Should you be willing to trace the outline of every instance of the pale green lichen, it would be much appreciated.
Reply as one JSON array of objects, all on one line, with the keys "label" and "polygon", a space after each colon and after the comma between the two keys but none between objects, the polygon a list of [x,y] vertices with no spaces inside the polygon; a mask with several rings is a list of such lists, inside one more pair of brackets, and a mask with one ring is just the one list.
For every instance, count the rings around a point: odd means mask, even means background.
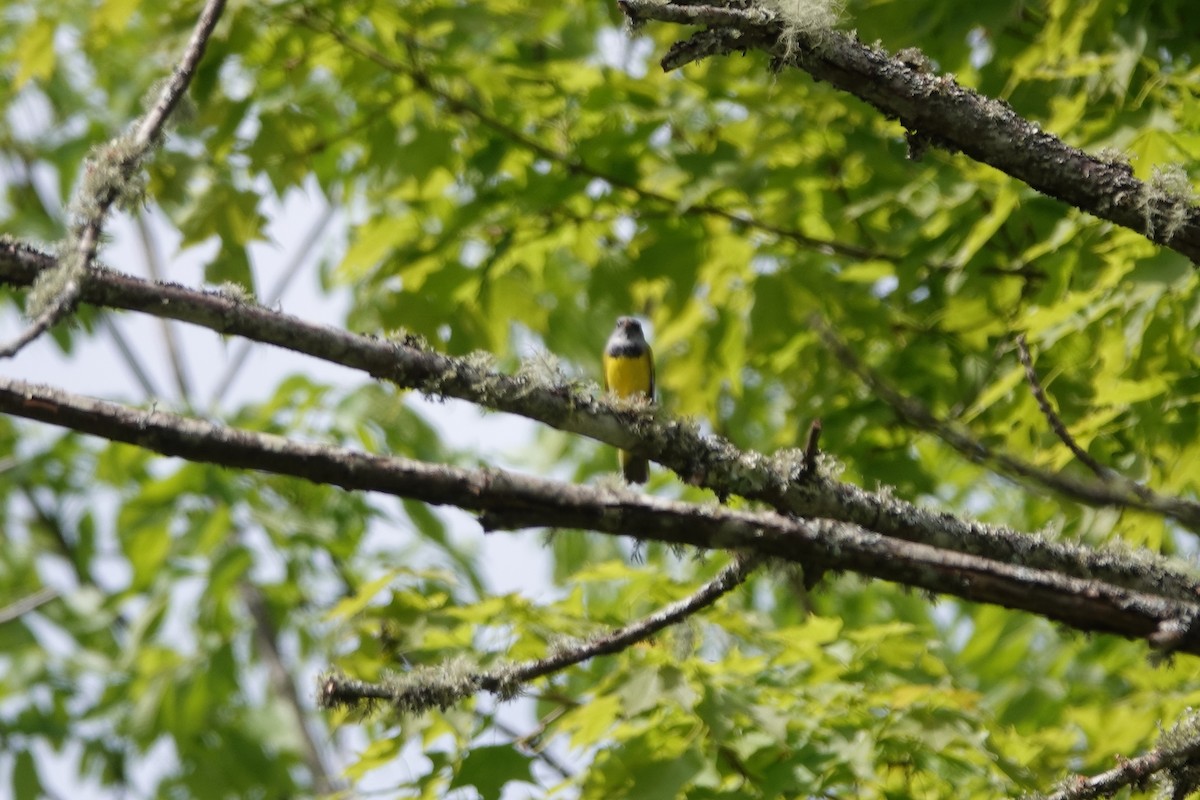
[{"label": "pale green lichen", "polygon": [[414,333],[405,328],[398,328],[384,332],[384,338],[388,341],[398,343],[406,347],[419,350],[429,350],[430,348],[427,340],[419,334]]},{"label": "pale green lichen", "polygon": [[69,247],[57,266],[40,272],[34,282],[27,299],[26,312],[29,317],[34,318],[39,317],[63,298],[69,298],[75,295],[85,272],[86,260],[78,248]]},{"label": "pale green lichen", "polygon": [[762,7],[771,11],[778,17],[782,25],[782,31],[779,40],[783,47],[782,58],[786,60],[793,56],[802,39],[818,45],[843,17],[844,5],[840,0],[762,0]]},{"label": "pale green lichen", "polygon": [[817,462],[819,474],[833,480],[837,480],[841,477],[845,470],[845,466],[841,461],[831,454],[822,451],[818,455]]},{"label": "pale green lichen", "polygon": [[215,287],[215,292],[236,302],[242,304],[250,304],[254,303],[254,296],[242,284],[230,281],[226,281]]},{"label": "pale green lichen", "polygon": [[[1200,712],[1189,707],[1175,724],[1161,735],[1158,745],[1160,751],[1171,752],[1185,752],[1194,748],[1200,739]],[[1190,759],[1181,759],[1181,763],[1167,769],[1167,779],[1171,785],[1170,796],[1180,798],[1190,796],[1200,787],[1200,766]]]},{"label": "pale green lichen", "polygon": [[1185,170],[1179,163],[1154,168],[1143,199],[1143,209],[1146,221],[1148,236],[1160,242],[1169,242],[1186,222],[1197,200],[1197,195]]},{"label": "pale green lichen", "polygon": [[145,178],[139,169],[146,153],[145,149],[138,147],[131,135],[126,133],[92,149],[86,161],[81,185],[73,200],[70,210],[71,216],[81,221],[81,225],[94,224],[103,216],[106,206],[115,202],[119,205],[137,207],[145,200]]},{"label": "pale green lichen", "polygon": [[[463,362],[469,369],[481,372],[492,372],[496,370],[497,366],[497,360],[494,354],[486,351],[477,350],[469,353],[463,358]],[[418,347],[422,349],[428,349],[423,339],[416,345],[409,345]]]},{"label": "pale green lichen", "polygon": [[560,359],[553,353],[546,351],[541,351],[530,357],[522,360],[516,373],[517,378],[528,382],[534,386],[550,388],[555,388],[565,385],[569,379],[566,371]]},{"label": "pale green lichen", "polygon": [[1118,166],[1128,172],[1133,172],[1129,155],[1124,151],[1118,148],[1107,146],[1100,149],[1096,154],[1096,158],[1102,162]]},{"label": "pale green lichen", "polygon": [[434,666],[422,667],[389,677],[385,682],[396,708],[403,713],[422,713],[434,708],[444,710],[479,690],[479,675],[473,663],[465,657],[459,657]]}]

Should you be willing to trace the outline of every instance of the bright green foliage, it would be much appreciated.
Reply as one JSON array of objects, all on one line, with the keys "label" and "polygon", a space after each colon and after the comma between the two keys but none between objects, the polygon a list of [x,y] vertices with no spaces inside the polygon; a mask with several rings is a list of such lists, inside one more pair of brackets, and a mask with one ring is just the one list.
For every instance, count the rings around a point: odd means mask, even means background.
[{"label": "bright green foliage", "polygon": [[[1049,469],[1085,474],[1039,413],[1012,344],[1024,332],[1043,383],[1076,440],[1098,461],[1169,494],[1196,496],[1200,479],[1197,272],[1180,256],[1078,212],[964,156],[933,150],[910,162],[901,127],[861,102],[792,70],[773,76],[762,53],[722,58],[663,75],[655,61],[683,31],[654,24],[630,39],[612,2],[231,2],[164,148],[150,159],[148,194],[179,229],[184,247],[220,240],[206,278],[259,286],[247,246],[267,238],[267,201],[318,190],[346,209],[346,245],[323,278],[353,296],[347,327],[370,334],[405,328],[449,352],[492,351],[504,366],[544,349],[589,378],[616,315],[635,312],[650,321],[662,405],[755,450],[802,446],[810,419],[823,419],[822,446],[846,466],[845,479],[943,508],[1069,539],[1194,553],[1195,535],[1141,514],[1091,510],[1001,481],[900,419],[827,351],[810,321],[819,314],[887,381],[992,446]],[[50,575],[70,593],[0,627],[0,751],[14,797],[33,797],[53,781],[45,752],[68,752],[75,783],[138,796],[285,797],[314,792],[295,713],[271,682],[262,619],[274,630],[306,702],[316,671],[331,667],[368,681],[465,657],[462,669],[540,657],[563,641],[620,626],[690,592],[726,560],[647,548],[645,566],[611,559],[624,551],[611,537],[556,531],[548,546],[559,593],[493,597],[471,527],[453,530],[431,509],[287,479],[153,458],[139,450],[0,419],[0,607],[34,593]],[[331,713],[308,719],[323,746],[337,746],[329,727],[366,732],[338,780],[385,782],[395,796],[768,797],[990,797],[1048,790],[1071,771],[1094,773],[1146,748],[1200,697],[1192,659],[1153,666],[1144,644],[1080,636],[1031,616],[930,598],[848,576],[830,576],[803,598],[790,576],[768,570],[697,618],[648,644],[577,667],[528,688],[547,727],[529,747],[495,731],[490,704],[471,701],[417,717]],[[1200,161],[1200,22],[1192,1],[850,0],[843,27],[892,51],[917,46],[934,65],[1078,147],[1129,163],[1138,177]],[[65,236],[65,211],[31,185],[24,164],[50,170],[61,198],[79,182],[86,151],[126,128],[184,45],[199,4],[11,0],[0,8],[0,231],[49,242]],[[475,454],[447,452],[435,430],[392,389],[368,381],[340,389],[297,377],[275,388],[270,401],[220,414],[231,425],[442,462],[478,463]],[[591,442],[544,432],[528,450],[530,468],[583,480],[615,468],[615,456]],[[537,762],[532,746],[569,754],[574,776],[563,779]],[[701,499],[703,494],[656,473],[650,491]],[[56,330],[64,349],[92,327]]]}]

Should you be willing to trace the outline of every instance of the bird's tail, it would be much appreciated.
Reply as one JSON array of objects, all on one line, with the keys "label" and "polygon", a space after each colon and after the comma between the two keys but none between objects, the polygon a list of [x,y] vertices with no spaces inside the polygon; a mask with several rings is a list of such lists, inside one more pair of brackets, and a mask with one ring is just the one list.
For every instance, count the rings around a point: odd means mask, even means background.
[{"label": "bird's tail", "polygon": [[645,457],[636,456],[622,449],[619,453],[619,460],[625,480],[630,483],[642,484],[647,481],[649,468],[648,461]]}]

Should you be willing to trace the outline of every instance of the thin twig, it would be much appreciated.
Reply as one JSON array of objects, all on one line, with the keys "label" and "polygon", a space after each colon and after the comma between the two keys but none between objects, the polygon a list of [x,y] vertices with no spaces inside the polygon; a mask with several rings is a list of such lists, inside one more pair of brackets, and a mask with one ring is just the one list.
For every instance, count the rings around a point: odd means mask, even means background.
[{"label": "thin twig", "polygon": [[817,462],[819,455],[819,441],[822,430],[822,424],[820,419],[814,419],[810,426],[804,451],[804,465],[806,472],[812,474],[816,472],[817,468]]},{"label": "thin twig", "polygon": [[94,582],[79,561],[73,545],[69,540],[65,529],[59,517],[44,506],[37,496],[35,488],[23,482],[20,486],[23,497],[32,510],[37,522],[42,526],[53,542],[54,547],[61,556],[66,559],[77,582],[86,586],[95,586]]},{"label": "thin twig", "polygon": [[[164,341],[180,401],[190,406],[191,391],[182,353],[176,338],[173,325],[169,320],[160,319]],[[163,280],[162,258],[157,242],[144,214],[140,212],[133,214],[133,220],[138,231],[147,270],[151,279],[157,281]]]},{"label": "thin twig", "polygon": [[1019,358],[1025,370],[1026,377],[1037,404],[1054,432],[1079,460],[1084,464],[1101,480],[1107,480],[1113,475],[1112,471],[1104,467],[1079,446],[1053,408],[1036,373],[1024,334],[1020,333],[1016,337]]},{"label": "thin twig", "polygon": [[[137,124],[131,135],[123,135],[111,141],[100,153],[107,169],[115,168],[120,175],[83,181],[74,204],[87,212],[78,230],[71,233],[72,253],[61,260],[59,269],[64,271],[62,283],[54,297],[24,331],[0,348],[0,357],[12,357],[69,313],[78,299],[83,273],[92,263],[98,250],[108,213],[121,194],[120,185],[128,183],[141,167],[142,162],[162,134],[163,127],[189,85],[225,4],[225,0],[208,0],[203,10],[178,66],[160,94],[154,106]],[[87,168],[97,173],[105,171],[93,164]]]},{"label": "thin twig", "polygon": [[[46,509],[38,499],[34,487],[24,484],[21,488],[22,494],[33,510],[37,519],[44,527],[51,538],[58,553],[67,561],[76,580],[82,586],[100,588],[87,571],[84,564],[80,563],[80,559],[74,545],[70,542],[60,518]],[[115,633],[125,631],[131,626],[125,612],[121,611],[117,615],[111,627],[119,646],[120,642]]]},{"label": "thin twig", "polygon": [[522,734],[517,730],[498,719],[493,715],[489,721],[490,725],[512,739],[514,744],[519,750],[540,761],[557,774],[564,780],[574,778],[574,772],[555,757],[544,747],[536,746],[535,741],[540,735],[536,733]]},{"label": "thin twig", "polygon": [[[353,38],[328,20],[319,17],[310,10],[292,17],[293,21],[330,36],[351,52],[390,72],[408,76],[418,88],[445,103],[452,112],[472,118],[515,144],[561,166],[567,173],[602,180],[614,187],[628,192],[639,198],[665,206],[675,212],[716,217],[793,242],[801,246],[826,255],[836,255],[857,260],[898,260],[893,257],[839,241],[808,236],[801,231],[771,224],[758,219],[748,213],[735,212],[713,204],[684,202],[680,199],[643,186],[637,182],[597,168],[575,153],[551,147],[520,131],[461,97],[441,88],[418,66],[401,63]],[[422,47],[409,36],[407,42],[416,49]]]},{"label": "thin twig", "polygon": [[[336,214],[336,208],[333,203],[328,203],[315,224],[308,227],[308,231],[303,241],[293,254],[290,262],[266,299],[264,306],[273,307],[277,305],[303,266],[308,263],[313,248],[323,235]],[[242,342],[239,349],[222,374],[209,400],[210,411],[215,411],[243,367],[255,345],[251,342]]]},{"label": "thin twig", "polygon": [[596,657],[620,652],[693,615],[743,583],[761,560],[752,556],[738,556],[716,576],[691,595],[623,628],[591,638],[574,646],[561,648],[549,656],[441,679],[444,685],[438,686],[439,674],[453,673],[446,665],[415,671],[392,683],[374,683],[345,679],[336,675],[326,676],[322,681],[318,699],[323,707],[355,705],[368,700],[385,700],[403,711],[418,713],[435,706],[446,707],[482,690],[508,698],[531,681],[548,676]]},{"label": "thin twig", "polygon": [[903,393],[876,371],[864,363],[850,346],[824,320],[816,319],[812,323],[833,355],[849,370],[860,378],[878,398],[887,404],[910,426],[933,434],[969,460],[988,466],[997,472],[1055,492],[1076,502],[1095,507],[1131,508],[1151,512],[1173,519],[1193,532],[1200,533],[1200,503],[1189,499],[1160,495],[1145,487],[1111,473],[1106,481],[1088,480],[1051,471],[1007,453],[1000,452],[986,445],[963,427],[938,417],[918,399]]},{"label": "thin twig", "polygon": [[160,396],[145,366],[119,328],[115,320],[109,315],[105,314],[101,319],[101,325],[107,331],[113,342],[141,388],[146,400],[153,400]]},{"label": "thin twig", "polygon": [[76,281],[68,281],[63,287],[61,293],[18,335],[0,347],[0,358],[9,358],[14,356],[51,327],[69,312],[77,297],[79,288]]},{"label": "thin twig", "polygon": [[27,614],[59,597],[58,591],[48,587],[44,587],[0,609],[0,624],[7,623]]},{"label": "thin twig", "polygon": [[323,795],[340,789],[330,774],[310,727],[308,717],[292,675],[284,663],[279,644],[279,634],[268,609],[262,592],[250,582],[242,582],[241,587],[242,597],[254,623],[254,635],[260,655],[267,666],[269,679],[273,690],[291,708],[304,748],[304,759],[313,778],[315,792]]}]

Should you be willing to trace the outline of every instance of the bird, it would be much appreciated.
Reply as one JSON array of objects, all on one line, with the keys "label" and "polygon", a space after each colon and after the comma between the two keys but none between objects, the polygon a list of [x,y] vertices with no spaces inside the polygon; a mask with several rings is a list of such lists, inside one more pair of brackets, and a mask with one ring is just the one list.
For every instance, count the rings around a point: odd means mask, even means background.
[{"label": "bird", "polygon": [[[641,397],[653,402],[655,391],[655,371],[652,351],[645,337],[640,322],[633,317],[623,316],[617,320],[615,329],[607,341],[602,358],[603,366],[604,388],[622,398]],[[618,456],[624,478],[631,483],[645,483],[648,477],[649,465],[646,458],[621,450]]]}]

